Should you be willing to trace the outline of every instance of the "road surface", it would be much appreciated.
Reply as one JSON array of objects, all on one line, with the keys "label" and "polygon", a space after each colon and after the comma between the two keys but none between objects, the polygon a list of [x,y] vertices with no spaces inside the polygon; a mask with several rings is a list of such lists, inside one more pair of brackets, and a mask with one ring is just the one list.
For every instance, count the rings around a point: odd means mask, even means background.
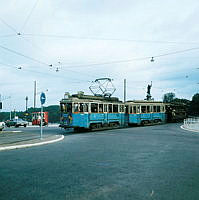
[{"label": "road surface", "polygon": [[[167,124],[156,126],[138,127],[86,133],[72,134],[66,133],[63,141],[56,143],[37,147],[0,152],[0,199],[11,200],[9,199],[48,200],[60,200],[64,199],[68,200],[110,200],[145,200],[149,199],[158,200],[199,200],[199,134],[190,132],[180,129],[180,124]],[[65,133],[57,128],[45,128],[44,133],[53,134]],[[37,128],[27,128],[26,130],[32,132],[40,130]],[[19,128],[18,130],[25,128]]]}]

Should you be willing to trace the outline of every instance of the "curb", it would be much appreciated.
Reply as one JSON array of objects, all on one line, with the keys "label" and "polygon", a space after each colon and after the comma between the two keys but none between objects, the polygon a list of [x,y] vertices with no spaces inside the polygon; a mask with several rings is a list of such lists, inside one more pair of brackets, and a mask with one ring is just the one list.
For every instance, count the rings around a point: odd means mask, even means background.
[{"label": "curb", "polygon": [[180,127],[184,130],[194,132],[199,133],[199,131],[192,129],[185,128],[182,124]]},{"label": "curb", "polygon": [[7,131],[1,131],[0,134],[9,133],[21,133],[23,131],[9,131],[5,130]]},{"label": "curb", "polygon": [[[43,126],[44,127],[59,127],[59,124],[49,124],[51,125]],[[29,125],[26,127],[41,127],[38,125]]]},{"label": "curb", "polygon": [[48,141],[35,143],[29,144],[17,145],[4,147],[0,147],[0,151],[7,150],[11,150],[15,149],[26,148],[30,147],[43,145],[46,144],[54,143],[60,141],[64,139],[64,137],[62,134],[61,137],[57,139]]}]

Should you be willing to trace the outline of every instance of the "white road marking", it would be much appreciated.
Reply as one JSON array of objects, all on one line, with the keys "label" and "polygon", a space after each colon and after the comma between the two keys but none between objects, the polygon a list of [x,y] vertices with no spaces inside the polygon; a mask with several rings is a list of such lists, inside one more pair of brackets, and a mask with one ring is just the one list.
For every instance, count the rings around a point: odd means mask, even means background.
[{"label": "white road marking", "polygon": [[60,138],[53,140],[42,142],[34,143],[30,144],[16,145],[4,147],[0,147],[0,151],[7,150],[15,149],[24,148],[30,147],[43,145],[46,144],[54,143],[60,141],[64,139],[64,138],[63,134]]},{"label": "white road marking", "polygon": [[185,128],[182,124],[180,127],[184,130],[193,132],[197,132],[198,134],[199,131],[191,129]]}]

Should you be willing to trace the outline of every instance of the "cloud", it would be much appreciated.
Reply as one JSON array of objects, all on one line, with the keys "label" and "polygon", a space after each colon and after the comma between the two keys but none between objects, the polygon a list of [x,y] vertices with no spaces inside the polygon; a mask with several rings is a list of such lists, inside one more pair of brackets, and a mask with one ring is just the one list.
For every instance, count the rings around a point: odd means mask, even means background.
[{"label": "cloud", "polygon": [[[150,57],[191,48],[199,46],[197,20],[199,16],[198,12],[199,2],[192,0],[163,1],[153,0],[149,1],[145,0],[137,1],[128,0],[124,1],[114,0],[108,0],[96,1],[90,0],[80,1],[75,0],[39,1],[26,24],[24,24],[36,1],[35,0],[27,1],[8,0],[1,2],[0,17],[4,22],[0,21],[1,34],[0,39],[1,45],[18,52],[33,59],[23,57],[1,48],[0,55],[0,62],[11,65],[0,65],[0,71],[1,84],[0,93],[5,96],[12,94],[12,106],[5,102],[6,110],[13,109],[24,110],[24,99],[28,94],[30,101],[30,107],[33,101],[33,81],[37,81],[39,91],[48,89],[46,105],[54,104],[58,104],[60,99],[66,91],[73,93],[82,90],[89,92],[88,88],[92,80],[102,77],[108,77],[113,78],[117,89],[115,95],[123,99],[123,79],[127,78],[127,95],[129,99],[141,99],[145,98],[147,85],[153,80],[152,94],[154,98],[160,100],[165,92],[175,91],[177,97],[185,97],[190,99],[194,93],[198,92],[197,83],[197,70],[194,70],[198,67],[198,51],[193,51],[162,57],[155,57],[154,63],[150,62]],[[126,62],[116,63],[112,61],[128,60],[136,58],[144,58],[148,57],[147,59],[135,60],[131,62]],[[13,35],[8,37],[1,37],[2,35]],[[22,70],[17,70],[18,66],[22,66]],[[19,31],[23,35],[16,35]],[[111,64],[102,64],[109,62]],[[58,67],[59,71],[55,72]],[[49,66],[51,63],[53,67]]]}]

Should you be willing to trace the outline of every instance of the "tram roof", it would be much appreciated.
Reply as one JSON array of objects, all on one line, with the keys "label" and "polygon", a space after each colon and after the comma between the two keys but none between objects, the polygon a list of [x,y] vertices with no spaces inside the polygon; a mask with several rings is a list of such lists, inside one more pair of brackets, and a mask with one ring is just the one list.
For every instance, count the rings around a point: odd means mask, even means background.
[{"label": "tram roof", "polygon": [[161,101],[147,100],[129,100],[125,103],[147,103],[145,104],[150,103],[150,104],[153,103],[164,103]]},{"label": "tram roof", "polygon": [[117,103],[122,103],[122,101],[118,100],[120,99],[116,97],[112,97],[96,96],[92,95],[76,94],[71,94],[73,95],[69,95],[68,98],[65,98],[60,101],[68,101],[72,100],[76,101],[79,100],[83,101],[81,100],[96,101],[103,101]]}]

